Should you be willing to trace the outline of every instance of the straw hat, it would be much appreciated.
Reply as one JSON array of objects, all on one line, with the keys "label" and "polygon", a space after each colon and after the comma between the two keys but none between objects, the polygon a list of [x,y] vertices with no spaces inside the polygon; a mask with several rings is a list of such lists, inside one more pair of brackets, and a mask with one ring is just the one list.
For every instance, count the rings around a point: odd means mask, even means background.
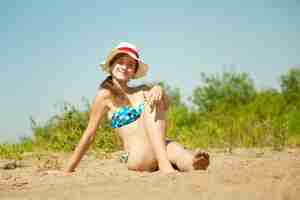
[{"label": "straw hat", "polygon": [[128,55],[134,59],[138,62],[138,69],[133,78],[136,79],[145,76],[148,70],[148,65],[143,62],[139,57],[139,55],[137,47],[127,42],[121,42],[117,47],[112,49],[107,56],[104,62],[103,61],[100,65],[103,70],[108,73],[111,74],[110,69],[111,66],[109,66],[110,63],[115,56],[120,53],[124,53]]}]

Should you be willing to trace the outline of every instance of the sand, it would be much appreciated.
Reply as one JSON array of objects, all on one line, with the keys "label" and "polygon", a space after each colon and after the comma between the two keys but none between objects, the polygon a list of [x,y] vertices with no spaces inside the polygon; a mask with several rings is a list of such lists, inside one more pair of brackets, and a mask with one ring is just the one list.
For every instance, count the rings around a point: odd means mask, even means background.
[{"label": "sand", "polygon": [[238,200],[245,199],[254,200],[259,199],[263,200],[270,199],[296,200],[300,199],[300,149],[287,149],[280,152],[263,149],[237,149],[230,153],[221,150],[209,150],[211,158],[211,164],[207,170],[172,174],[166,175],[159,172],[140,172],[128,171],[125,165],[119,162],[118,157],[121,152],[116,152],[104,160],[103,154],[92,154],[85,156],[76,171],[72,176],[62,176],[44,173],[48,170],[57,169],[63,167],[71,154],[50,154],[30,155],[26,156],[22,161],[18,162],[17,168],[8,170],[0,169],[0,200],[34,200],[41,199],[46,200],[55,199],[62,200],[73,199],[89,199],[93,200],[104,199],[129,199],[133,200],[146,199],[183,199],[212,200],[219,199]]}]

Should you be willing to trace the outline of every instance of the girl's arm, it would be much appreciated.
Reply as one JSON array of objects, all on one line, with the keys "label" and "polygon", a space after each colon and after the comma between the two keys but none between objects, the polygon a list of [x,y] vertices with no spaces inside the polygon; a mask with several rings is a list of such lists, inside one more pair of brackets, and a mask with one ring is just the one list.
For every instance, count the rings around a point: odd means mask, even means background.
[{"label": "girl's arm", "polygon": [[[151,112],[156,106],[161,105],[163,105],[163,108],[160,109],[167,110],[170,104],[168,95],[167,95],[162,86],[158,85],[154,85],[153,87],[148,87],[150,86],[143,85],[142,87],[144,91],[144,97],[146,102],[149,103],[149,104],[151,108]],[[160,103],[162,100],[163,104]]]},{"label": "girl's arm", "polygon": [[87,150],[89,146],[92,142],[95,136],[97,128],[99,127],[99,124],[102,117],[107,111],[108,110],[107,103],[108,100],[110,95],[110,91],[102,89],[97,94],[93,102],[90,114],[88,125],[83,134],[66,167],[64,171],[65,174],[69,174],[70,172],[74,172],[76,168],[84,154]]}]

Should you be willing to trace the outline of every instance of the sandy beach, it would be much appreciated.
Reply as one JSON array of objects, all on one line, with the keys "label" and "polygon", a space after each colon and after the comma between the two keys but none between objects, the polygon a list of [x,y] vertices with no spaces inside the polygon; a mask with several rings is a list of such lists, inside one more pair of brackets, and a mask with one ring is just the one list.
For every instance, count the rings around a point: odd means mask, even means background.
[{"label": "sandy beach", "polygon": [[[48,200],[56,199],[61,200],[72,199],[89,199],[93,200],[100,199],[129,199],[133,200],[144,199],[195,199],[199,200],[214,199],[223,199],[234,200],[249,199],[295,200],[299,199],[300,193],[300,149],[287,149],[280,152],[263,149],[235,149],[231,154],[223,150],[209,150],[211,157],[211,164],[207,171],[197,171],[165,175],[158,172],[140,172],[128,171],[125,165],[118,160],[119,156],[121,152],[114,153],[108,156],[103,154],[90,154],[84,157],[77,170],[72,176],[61,176],[44,173],[48,170],[55,170],[63,167],[71,154],[49,154],[32,155],[28,154],[23,160],[17,162],[17,167],[14,169],[0,169],[0,200],[32,200],[43,199]],[[2,163],[8,162],[1,159]]]}]

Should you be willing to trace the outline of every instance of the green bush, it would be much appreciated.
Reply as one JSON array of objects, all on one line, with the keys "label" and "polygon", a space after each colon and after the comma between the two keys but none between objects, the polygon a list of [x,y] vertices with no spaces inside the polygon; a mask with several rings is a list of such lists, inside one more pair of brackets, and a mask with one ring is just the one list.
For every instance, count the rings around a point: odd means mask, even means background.
[{"label": "green bush", "polygon": [[226,72],[219,76],[218,74],[214,75],[208,76],[203,73],[201,76],[203,84],[199,86],[194,89],[192,97],[192,101],[197,108],[199,112],[209,112],[217,108],[223,107],[223,109],[232,109],[233,106],[236,106],[246,104],[252,100],[255,95],[256,91],[252,81],[246,73],[240,73]]},{"label": "green bush", "polygon": [[[205,84],[197,87],[193,92],[192,101],[197,109],[192,109],[185,105],[182,101],[180,92],[178,88],[173,88],[163,83],[158,83],[163,86],[170,99],[170,104],[167,116],[168,127],[167,132],[168,137],[181,143],[190,148],[227,148],[230,150],[237,147],[272,147],[279,150],[287,146],[300,146],[300,120],[299,87],[293,84],[298,84],[298,70],[291,70],[287,75],[283,75],[281,81],[282,90],[268,89],[259,91],[254,86],[247,74],[225,73],[221,76],[213,76],[209,77],[204,74],[202,76]],[[68,103],[64,103],[60,113],[52,117],[44,124],[37,124],[35,120],[31,118],[31,125],[33,133],[33,138],[24,138],[17,144],[0,144],[0,157],[21,159],[24,152],[45,150],[46,151],[73,151],[78,143],[88,123],[90,108],[90,104],[86,101],[84,110],[80,110],[74,106]],[[106,119],[104,119],[97,130],[95,139],[91,147],[93,151],[99,151],[111,152],[121,149],[121,142],[118,136],[114,134]]]},{"label": "green bush", "polygon": [[[60,114],[56,115],[48,120],[45,125],[38,125],[32,118],[31,123],[33,134],[33,140],[36,146],[43,147],[43,149],[51,151],[73,151],[78,143],[80,139],[88,124],[90,105],[86,103],[86,107],[84,111],[80,111],[79,109],[72,105],[68,103],[64,103],[62,112]],[[109,128],[107,124],[104,119],[98,130],[97,130],[93,145],[90,147],[93,149],[102,149],[103,151],[110,152],[119,149],[120,142],[116,136],[113,133],[110,127]]]},{"label": "green bush", "polygon": [[280,81],[280,82],[282,93],[286,100],[288,105],[297,105],[299,109],[300,101],[300,67],[296,67],[298,68],[293,68],[289,70],[287,74],[281,76]]}]

